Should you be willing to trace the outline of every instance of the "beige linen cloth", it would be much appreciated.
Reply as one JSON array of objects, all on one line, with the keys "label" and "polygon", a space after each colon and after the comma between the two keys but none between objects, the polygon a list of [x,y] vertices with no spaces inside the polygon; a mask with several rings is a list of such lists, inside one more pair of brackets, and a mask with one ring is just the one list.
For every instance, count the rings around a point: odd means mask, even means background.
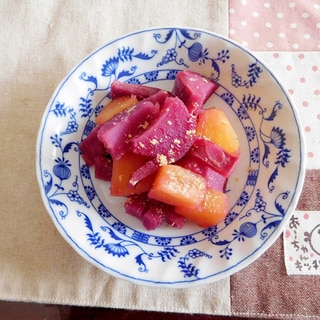
[{"label": "beige linen cloth", "polygon": [[43,112],[55,89],[72,68],[94,50],[115,38],[126,33],[155,26],[187,26],[207,29],[226,35],[228,22],[227,1],[193,0],[176,1],[162,0],[142,1],[136,0],[70,1],[24,1],[0,0],[0,45],[1,49],[0,62],[0,82],[1,86],[0,121],[1,152],[0,161],[0,202],[1,208],[0,237],[0,300],[25,301],[134,309],[197,313],[230,314],[230,286],[228,278],[219,282],[190,289],[166,289],[142,287],[112,277],[102,272],[80,257],[63,239],[55,228],[42,203],[36,178],[35,161],[36,140]]}]

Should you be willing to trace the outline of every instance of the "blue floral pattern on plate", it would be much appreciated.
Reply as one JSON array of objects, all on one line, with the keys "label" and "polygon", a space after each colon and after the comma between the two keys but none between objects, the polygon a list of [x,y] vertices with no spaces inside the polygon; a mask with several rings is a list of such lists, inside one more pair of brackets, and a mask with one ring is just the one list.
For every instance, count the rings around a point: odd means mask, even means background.
[{"label": "blue floral pattern on plate", "polygon": [[[295,207],[302,186],[304,175],[304,145],[299,121],[296,111],[285,90],[273,74],[258,58],[235,43],[218,35],[204,30],[173,28],[159,28],[139,31],[115,40],[94,52],[78,65],[62,82],[55,92],[44,113],[37,141],[37,174],[44,204],[60,233],[80,255],[101,269],[115,276],[140,284],[153,286],[184,287],[216,281],[238,271],[256,259],[277,239]],[[87,167],[79,152],[79,144],[95,126],[95,118],[109,99],[110,85],[115,79],[131,83],[146,84],[171,89],[177,72],[187,68],[203,74],[221,84],[206,106],[224,109],[240,137],[241,147],[241,158],[236,170],[228,182],[227,190],[230,201],[229,213],[223,223],[204,230],[190,223],[180,230],[164,226],[152,232],[146,231],[136,219],[124,213],[123,205],[124,199],[109,196],[109,184],[95,179],[92,169]]]}]

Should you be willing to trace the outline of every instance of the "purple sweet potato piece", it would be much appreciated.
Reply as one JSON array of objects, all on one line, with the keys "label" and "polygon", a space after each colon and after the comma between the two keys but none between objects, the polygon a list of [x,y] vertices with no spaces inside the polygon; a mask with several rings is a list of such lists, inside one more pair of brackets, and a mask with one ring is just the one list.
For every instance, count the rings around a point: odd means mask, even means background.
[{"label": "purple sweet potato piece", "polygon": [[190,113],[194,113],[197,114],[199,110],[207,100],[214,92],[218,87],[219,85],[211,80],[197,73],[193,72],[189,70],[179,71],[173,85],[172,94],[179,97],[186,105]]},{"label": "purple sweet potato piece", "polygon": [[103,156],[107,154],[107,151],[102,142],[98,139],[97,135],[100,128],[99,126],[96,126],[84,140],[80,143],[79,147],[82,156],[87,165],[90,166],[94,165],[95,161],[96,156]]},{"label": "purple sweet potato piece", "polygon": [[174,208],[171,206],[153,199],[148,198],[147,193],[143,193],[138,195],[130,195],[124,205],[126,213],[127,213],[139,219],[147,230],[153,230],[157,228],[165,221],[170,225],[181,229],[185,222],[185,218],[178,215],[174,212]]},{"label": "purple sweet potato piece", "polygon": [[169,226],[175,227],[179,229],[180,229],[185,225],[186,219],[186,218],[174,212],[175,211],[171,208],[170,210],[166,211],[165,219]]},{"label": "purple sweet potato piece", "polygon": [[[149,199],[148,202],[147,209],[142,218],[142,222],[146,229],[149,230],[153,230],[157,228],[161,225],[163,221],[167,221],[167,215],[169,215],[174,210],[173,206],[163,203],[153,199]],[[173,217],[172,215],[172,219],[173,221]],[[181,223],[179,222],[177,221],[177,223]]]},{"label": "purple sweet potato piece", "polygon": [[222,148],[211,141],[201,137],[197,137],[195,140],[193,145],[189,152],[189,154],[201,159],[209,165],[214,170],[226,178],[230,176],[233,171],[239,160],[239,157],[234,156],[224,151]]},{"label": "purple sweet potato piece", "polygon": [[164,220],[165,218],[161,211],[153,210],[153,208],[149,208],[144,214],[141,219],[144,226],[147,230],[154,230],[160,226]]},{"label": "purple sweet potato piece", "polygon": [[133,173],[130,178],[129,183],[131,186],[135,186],[138,182],[149,176],[151,174],[157,171],[159,167],[159,163],[155,160],[154,159],[148,161],[143,165],[135,171]]},{"label": "purple sweet potato piece", "polygon": [[145,101],[149,101],[153,103],[159,103],[160,107],[164,104],[165,99],[171,95],[168,91],[164,90],[160,90],[158,91],[152,95],[142,100]]},{"label": "purple sweet potato piece", "polygon": [[159,104],[154,104],[149,101],[139,101],[136,105],[117,114],[111,119],[103,124],[98,132],[98,139],[100,140],[111,155],[113,159],[120,159],[129,149],[129,143],[130,139],[145,129],[154,119],[159,113]]},{"label": "purple sweet potato piece", "polygon": [[131,148],[133,152],[139,154],[155,158],[159,163],[161,165],[174,162],[179,159],[189,150],[193,143],[195,136],[196,118],[190,115],[184,103],[178,97],[168,97],[165,101],[158,117],[140,134],[130,140]]},{"label": "purple sweet potato piece", "polygon": [[122,82],[118,80],[114,80],[111,85],[110,92],[111,99],[113,99],[117,97],[135,95],[137,99],[137,100],[141,100],[150,96],[151,96],[161,89],[157,88],[139,84],[128,83]]},{"label": "purple sweet potato piece", "polygon": [[124,205],[125,211],[129,214],[141,220],[142,220],[142,216],[143,216],[147,209],[148,199],[147,193],[143,193],[139,194],[135,194],[128,196],[128,197]]},{"label": "purple sweet potato piece", "polygon": [[228,179],[216,171],[206,162],[198,157],[188,153],[187,155],[177,162],[177,164],[187,169],[202,176],[206,179],[206,186],[211,189],[217,190],[223,192],[225,192]]},{"label": "purple sweet potato piece", "polygon": [[157,170],[160,166],[177,161],[185,155],[191,147],[195,138],[196,117],[190,115],[184,103],[178,97],[168,97],[165,101],[159,115],[149,127],[140,134],[130,140],[131,150],[135,153],[153,158],[134,172],[130,180],[130,184],[134,185],[147,176]]},{"label": "purple sweet potato piece", "polygon": [[226,188],[228,180],[229,179],[225,177],[220,174],[208,166],[205,170],[206,184],[208,188],[223,192],[224,193],[226,192]]},{"label": "purple sweet potato piece", "polygon": [[112,159],[109,157],[101,156],[97,156],[99,157],[95,157],[95,161],[94,165],[95,171],[95,176],[98,180],[99,179],[106,181],[111,181],[112,173]]},{"label": "purple sweet potato piece", "polygon": [[134,194],[129,196],[126,201],[124,206],[126,213],[127,213],[139,219],[143,224],[147,230],[153,230],[161,225],[165,217],[165,215],[162,209],[161,203],[148,198],[147,193],[143,193],[138,195]]}]

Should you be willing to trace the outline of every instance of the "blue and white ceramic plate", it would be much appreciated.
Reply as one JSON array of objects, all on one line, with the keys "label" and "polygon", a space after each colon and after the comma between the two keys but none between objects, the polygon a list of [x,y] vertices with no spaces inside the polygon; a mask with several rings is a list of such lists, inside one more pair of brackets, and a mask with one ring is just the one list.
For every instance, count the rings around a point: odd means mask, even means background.
[{"label": "blue and white ceramic plate", "polygon": [[[299,119],[295,108],[286,91],[269,68],[258,58],[237,44],[216,34],[204,30],[175,28],[155,28],[126,35],[107,44],[91,54],[71,71],[56,90],[44,113],[38,137],[36,167],[43,201],[56,227],[69,244],[84,258],[107,273],[142,285],[172,287],[185,287],[213,282],[237,272],[254,261],[271,246],[281,233],[297,203],[304,177],[304,147]],[[228,183],[227,190],[230,201],[229,213],[224,222],[205,230],[189,222],[182,230],[164,225],[154,231],[147,232],[139,221],[124,212],[123,205],[125,199],[109,196],[109,185],[105,182],[96,180],[79,154],[79,144],[95,126],[95,119],[100,110],[109,100],[108,95],[111,83],[116,79],[121,81],[171,89],[177,72],[184,69],[194,70],[216,81],[221,85],[206,104],[224,109],[236,130],[241,141],[241,159]]]}]

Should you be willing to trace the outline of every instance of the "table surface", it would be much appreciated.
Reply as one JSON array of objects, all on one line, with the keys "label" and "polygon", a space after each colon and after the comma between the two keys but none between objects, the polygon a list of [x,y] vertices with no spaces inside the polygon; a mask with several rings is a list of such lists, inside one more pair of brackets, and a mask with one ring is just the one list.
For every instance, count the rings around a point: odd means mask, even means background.
[{"label": "table surface", "polygon": [[[314,186],[320,185],[320,114],[319,110],[320,94],[320,0],[295,0],[289,1],[265,0],[185,0],[181,1],[157,0],[90,0],[85,2],[71,1],[5,1],[0,1],[0,44],[2,51],[0,59],[2,98],[0,104],[0,133],[2,149],[0,160],[0,204],[1,208],[0,241],[0,319],[102,319],[114,316],[118,319],[159,319],[165,315],[169,319],[311,319],[320,319],[319,289],[320,251],[313,239],[320,225],[320,189]],[[35,169],[35,155],[36,140],[43,112],[55,89],[70,70],[95,49],[124,34],[138,30],[158,26],[188,26],[213,31],[228,37],[254,52],[272,68],[288,91],[299,112],[306,148],[306,175],[301,197],[290,221],[277,241],[258,259],[241,271],[216,283],[191,289],[173,290],[140,287],[109,276],[82,259],[64,240],[54,226],[44,207],[40,194]]]},{"label": "table surface", "polygon": [[[51,305],[35,303],[11,302],[0,302],[0,318],[8,320],[44,320],[42,319],[51,320],[102,320],[112,318],[119,320],[134,320],[139,319],[144,320],[149,319],[158,320],[163,319],[164,314],[161,312],[146,311],[118,309],[106,308],[84,307],[76,307],[61,305]],[[177,319],[182,320],[252,320],[256,320],[261,318],[227,316],[195,314],[167,313],[164,316],[169,320]]]}]

